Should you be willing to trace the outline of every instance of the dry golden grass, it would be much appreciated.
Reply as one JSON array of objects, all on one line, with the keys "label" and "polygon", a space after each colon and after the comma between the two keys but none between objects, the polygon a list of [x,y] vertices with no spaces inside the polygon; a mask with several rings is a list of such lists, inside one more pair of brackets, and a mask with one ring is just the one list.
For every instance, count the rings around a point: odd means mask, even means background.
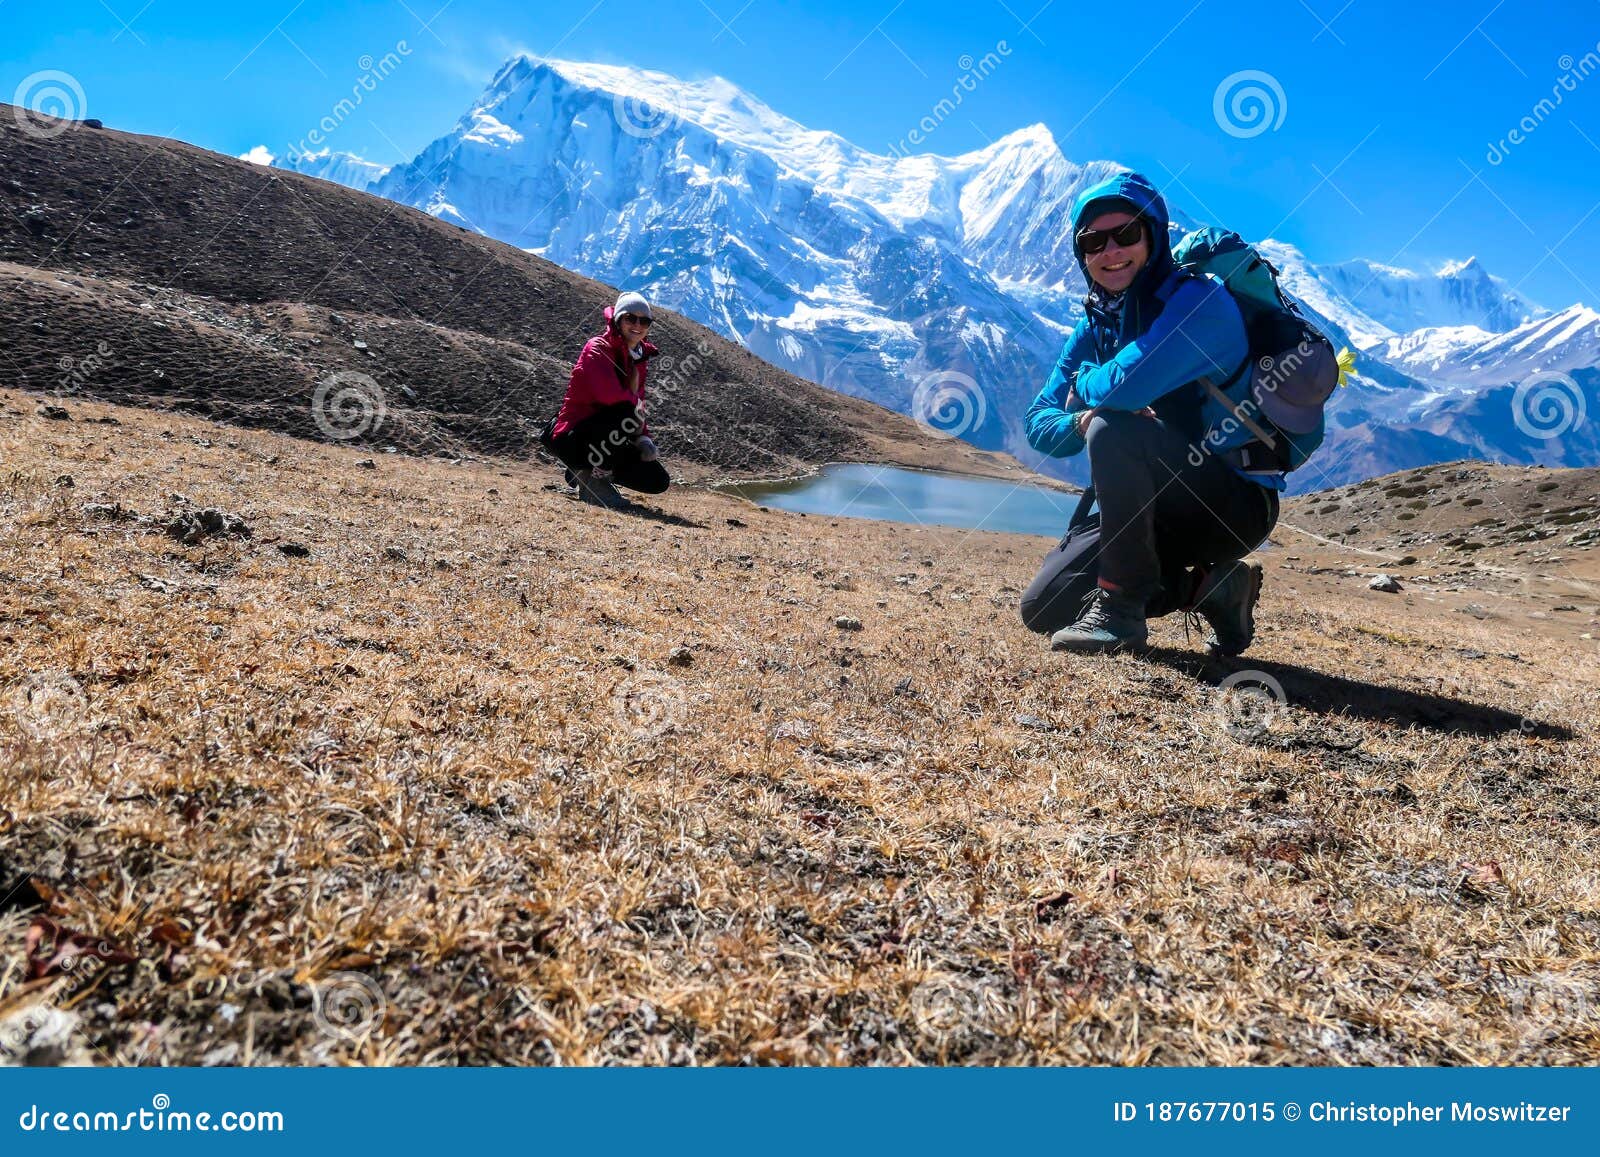
[{"label": "dry golden grass", "polygon": [[[1206,662],[1168,620],[1148,658],[1067,659],[1021,628],[1013,609],[1045,540],[763,512],[711,492],[674,491],[640,515],[599,512],[544,489],[552,470],[377,457],[182,419],[81,404],[70,423],[31,421],[32,400],[12,393],[0,435],[11,450],[0,478],[0,882],[25,885],[0,917],[0,1021],[16,1054],[43,1023],[67,1037],[66,1055],[102,1063],[1592,1063],[1600,1059],[1597,674],[1592,642],[1528,637],[1456,614],[1396,618],[1358,583],[1295,602],[1271,565],[1258,646],[1242,661]],[[133,951],[139,960],[28,980],[25,937],[42,910],[15,905],[33,889],[60,925]],[[159,518],[177,493],[244,517],[254,537],[188,546],[96,503]],[[1260,713],[1216,684],[1238,670],[1276,679],[1288,702]]]}]

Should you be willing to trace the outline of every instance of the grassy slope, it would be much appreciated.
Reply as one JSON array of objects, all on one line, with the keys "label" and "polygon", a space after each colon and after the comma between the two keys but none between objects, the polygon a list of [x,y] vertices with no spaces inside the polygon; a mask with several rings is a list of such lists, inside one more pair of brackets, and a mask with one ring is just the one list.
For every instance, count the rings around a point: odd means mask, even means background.
[{"label": "grassy slope", "polygon": [[[1013,613],[1046,540],[760,512],[717,493],[673,492],[633,516],[581,508],[524,467],[379,457],[186,419],[79,403],[71,423],[34,420],[33,399],[8,393],[0,415],[10,468],[0,481],[0,644],[9,710],[0,714],[0,875],[33,880],[59,922],[132,949],[141,962],[28,985],[21,968],[28,909],[0,914],[0,1027],[69,1005],[74,1055],[102,1062],[1205,1062],[1596,1062],[1599,896],[1595,646],[1512,588],[1483,620],[1377,592],[1331,568],[1292,570],[1310,551],[1285,533],[1269,564],[1259,646],[1237,663],[1206,662],[1168,619],[1149,658],[1072,659],[1050,654]],[[159,517],[177,493],[243,515],[255,536],[188,547],[94,503]],[[1279,682],[1288,705],[1255,714],[1215,684],[1244,669]],[[1366,574],[1373,558],[1311,543]],[[357,1031],[328,1030],[335,1007],[346,1007]]]}]

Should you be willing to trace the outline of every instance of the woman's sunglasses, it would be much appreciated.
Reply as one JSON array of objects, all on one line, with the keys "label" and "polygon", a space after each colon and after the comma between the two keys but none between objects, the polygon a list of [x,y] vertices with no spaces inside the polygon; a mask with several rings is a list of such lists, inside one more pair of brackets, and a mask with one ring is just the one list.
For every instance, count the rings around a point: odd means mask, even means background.
[{"label": "woman's sunglasses", "polygon": [[648,329],[652,324],[652,319],[629,313],[623,313],[618,321],[626,323],[630,322],[641,327]]},{"label": "woman's sunglasses", "polygon": [[1086,229],[1078,234],[1077,240],[1080,251],[1085,254],[1097,254],[1105,250],[1112,241],[1119,247],[1128,247],[1137,244],[1144,237],[1144,225],[1141,219],[1135,219],[1110,230],[1098,230]]}]

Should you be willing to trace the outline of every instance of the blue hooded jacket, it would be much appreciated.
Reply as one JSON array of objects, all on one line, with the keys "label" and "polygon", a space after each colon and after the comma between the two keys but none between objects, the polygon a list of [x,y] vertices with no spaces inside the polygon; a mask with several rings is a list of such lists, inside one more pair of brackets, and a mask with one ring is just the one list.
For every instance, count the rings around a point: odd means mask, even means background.
[{"label": "blue hooded jacket", "polygon": [[1249,345],[1241,312],[1224,286],[1208,278],[1190,276],[1174,270],[1166,205],[1147,177],[1128,171],[1094,185],[1079,196],[1072,215],[1074,236],[1100,213],[1119,210],[1135,212],[1146,221],[1152,254],[1126,291],[1120,319],[1106,308],[1106,293],[1091,280],[1081,252],[1077,257],[1091,290],[1085,301],[1085,315],[1066,342],[1054,370],[1027,413],[1025,427],[1030,446],[1044,454],[1060,458],[1080,452],[1086,443],[1075,429],[1074,414],[1092,408],[1134,411],[1150,406],[1162,420],[1199,442],[1206,434],[1206,394],[1196,379],[1206,375],[1219,384],[1233,376],[1248,356]]}]

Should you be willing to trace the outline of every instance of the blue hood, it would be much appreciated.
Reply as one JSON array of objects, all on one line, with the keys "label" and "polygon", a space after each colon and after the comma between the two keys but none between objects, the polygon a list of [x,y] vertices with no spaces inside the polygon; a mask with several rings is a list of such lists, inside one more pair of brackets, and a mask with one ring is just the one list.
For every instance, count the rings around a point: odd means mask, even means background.
[{"label": "blue hood", "polygon": [[[1150,259],[1129,287],[1129,292],[1141,297],[1149,295],[1162,284],[1174,268],[1169,231],[1169,215],[1164,200],[1151,182],[1140,173],[1127,171],[1102,181],[1084,191],[1073,206],[1073,239],[1099,213],[1117,210],[1134,211],[1147,222],[1152,249]],[[1084,260],[1074,241],[1074,251],[1087,284],[1094,290]]]}]

